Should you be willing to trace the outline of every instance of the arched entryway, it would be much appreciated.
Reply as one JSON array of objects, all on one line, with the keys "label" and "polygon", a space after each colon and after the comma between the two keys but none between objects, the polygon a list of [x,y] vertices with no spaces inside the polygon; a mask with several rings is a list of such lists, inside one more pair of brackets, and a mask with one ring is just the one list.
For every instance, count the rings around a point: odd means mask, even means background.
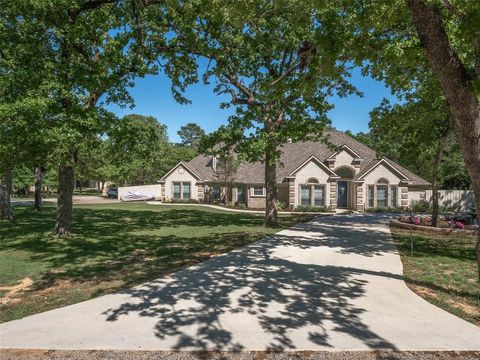
[{"label": "arched entryway", "polygon": [[337,181],[337,208],[342,209],[348,209],[353,207],[354,201],[354,193],[353,180],[355,176],[355,171],[353,168],[346,166],[342,166],[334,170],[334,171],[339,178]]}]

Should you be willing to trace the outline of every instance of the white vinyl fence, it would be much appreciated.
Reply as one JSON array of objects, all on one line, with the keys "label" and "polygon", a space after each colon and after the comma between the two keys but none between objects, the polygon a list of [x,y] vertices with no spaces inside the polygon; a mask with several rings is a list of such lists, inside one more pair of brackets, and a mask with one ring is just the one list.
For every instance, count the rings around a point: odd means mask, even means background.
[{"label": "white vinyl fence", "polygon": [[[474,192],[470,190],[439,190],[439,205],[448,208],[452,208],[457,211],[467,211],[473,207],[474,203]],[[431,202],[432,200],[432,190],[426,190],[426,201]]]},{"label": "white vinyl fence", "polygon": [[131,186],[123,187],[119,187],[118,190],[118,199],[119,199],[128,192],[139,192],[147,194],[151,194],[155,196],[156,200],[157,199],[161,197],[161,184],[156,184],[152,185]]}]

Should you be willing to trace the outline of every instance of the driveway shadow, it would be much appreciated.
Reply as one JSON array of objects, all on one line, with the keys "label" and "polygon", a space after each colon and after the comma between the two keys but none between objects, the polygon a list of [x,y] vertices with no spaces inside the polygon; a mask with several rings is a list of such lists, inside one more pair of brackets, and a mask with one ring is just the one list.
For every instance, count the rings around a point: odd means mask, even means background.
[{"label": "driveway shadow", "polygon": [[115,322],[128,315],[156,318],[155,335],[161,341],[167,339],[174,342],[173,349],[220,350],[241,350],[249,347],[238,335],[237,330],[250,331],[242,327],[249,323],[235,323],[240,319],[251,317],[253,324],[261,329],[258,333],[268,339],[262,350],[276,351],[296,349],[295,330],[308,332],[308,340],[312,346],[332,347],[329,329],[353,337],[372,349],[395,349],[395,345],[374,332],[361,320],[361,316],[366,310],[353,304],[353,300],[365,296],[366,279],[360,276],[365,274],[398,279],[402,276],[389,273],[345,267],[296,262],[288,257],[281,258],[274,255],[276,249],[287,247],[294,249],[307,250],[320,246],[336,247],[340,252],[354,252],[367,257],[395,250],[384,231],[350,227],[326,227],[313,222],[295,227],[291,230],[302,230],[306,236],[291,236],[288,232],[283,232],[161,279],[123,292],[131,297],[129,301],[104,312],[106,321]]}]

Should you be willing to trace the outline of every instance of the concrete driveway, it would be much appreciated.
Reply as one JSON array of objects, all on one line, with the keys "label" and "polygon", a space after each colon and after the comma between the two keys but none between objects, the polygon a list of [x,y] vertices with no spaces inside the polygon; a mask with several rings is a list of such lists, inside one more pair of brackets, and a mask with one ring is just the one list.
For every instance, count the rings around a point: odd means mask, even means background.
[{"label": "concrete driveway", "polygon": [[402,264],[390,238],[386,217],[373,216],[345,215],[318,218],[316,222],[301,225],[199,265],[129,290],[0,325],[0,346],[5,348],[68,349],[115,349],[184,350],[207,349],[238,350],[353,350],[376,349],[417,350],[480,350],[480,329],[424,301],[409,290],[402,281]]}]

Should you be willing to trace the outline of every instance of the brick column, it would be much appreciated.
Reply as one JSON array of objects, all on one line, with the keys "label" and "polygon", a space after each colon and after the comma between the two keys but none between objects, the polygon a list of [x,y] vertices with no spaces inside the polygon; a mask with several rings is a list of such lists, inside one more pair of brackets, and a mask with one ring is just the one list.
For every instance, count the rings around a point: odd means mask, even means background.
[{"label": "brick column", "polygon": [[198,187],[197,193],[198,191],[197,197],[199,202],[204,202],[204,186],[203,184],[199,184]]},{"label": "brick column", "polygon": [[294,208],[295,206],[295,179],[288,179],[289,185],[289,205],[288,203],[289,208]]},{"label": "brick column", "polygon": [[330,183],[330,210],[332,211],[336,211],[337,205],[337,182],[335,181],[331,182]]},{"label": "brick column", "polygon": [[364,206],[363,187],[363,183],[355,183],[356,189],[356,210],[360,212],[363,212],[364,210]]},{"label": "brick column", "polygon": [[408,187],[400,187],[401,201],[401,207],[403,208],[407,208],[408,206]]},{"label": "brick column", "polygon": [[161,197],[160,195],[161,201],[165,201],[165,185],[166,187],[165,183],[162,183],[161,186]]}]

